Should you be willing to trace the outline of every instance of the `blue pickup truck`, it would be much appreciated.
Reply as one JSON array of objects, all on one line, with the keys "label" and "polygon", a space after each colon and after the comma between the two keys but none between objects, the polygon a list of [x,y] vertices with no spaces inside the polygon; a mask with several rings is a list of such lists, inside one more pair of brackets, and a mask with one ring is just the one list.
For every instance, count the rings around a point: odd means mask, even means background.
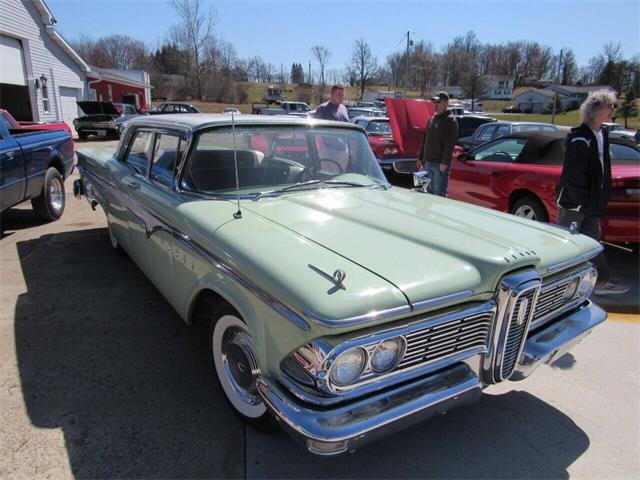
[{"label": "blue pickup truck", "polygon": [[9,129],[4,122],[0,122],[0,212],[26,200],[31,200],[33,209],[37,216],[47,221],[54,221],[62,215],[65,205],[65,194],[64,181],[72,172],[75,146],[69,132],[64,130],[55,130],[29,131]]}]

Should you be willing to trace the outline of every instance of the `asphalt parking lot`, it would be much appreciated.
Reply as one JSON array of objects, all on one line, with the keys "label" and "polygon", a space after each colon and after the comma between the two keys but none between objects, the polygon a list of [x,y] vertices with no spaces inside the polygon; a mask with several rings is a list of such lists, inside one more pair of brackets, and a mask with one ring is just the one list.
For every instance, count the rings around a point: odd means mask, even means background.
[{"label": "asphalt parking lot", "polygon": [[[77,171],[67,182],[67,207],[61,220],[46,225],[37,220],[27,203],[2,214],[0,241],[0,478],[415,478],[450,477],[461,478],[638,478],[640,474],[640,373],[639,256],[613,249],[606,250],[615,277],[632,287],[629,293],[617,299],[597,299],[610,313],[610,318],[571,352],[537,371],[530,379],[490,387],[478,404],[451,412],[348,455],[323,459],[306,454],[281,431],[268,435],[247,428],[232,413],[214,379],[202,331],[186,326],[129,258],[115,254],[109,244],[104,216],[70,194]],[[102,147],[116,142],[99,142]]]}]

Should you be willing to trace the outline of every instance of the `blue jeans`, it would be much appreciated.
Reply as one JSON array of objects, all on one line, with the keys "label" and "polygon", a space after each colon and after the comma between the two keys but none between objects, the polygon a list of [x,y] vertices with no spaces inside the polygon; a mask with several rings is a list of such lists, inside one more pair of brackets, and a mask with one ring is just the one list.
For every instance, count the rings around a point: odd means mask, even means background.
[{"label": "blue jeans", "polygon": [[446,197],[447,193],[449,171],[449,167],[443,172],[440,171],[440,163],[426,161],[424,164],[425,169],[428,173],[431,180],[427,189],[428,193],[434,194],[439,196]]}]

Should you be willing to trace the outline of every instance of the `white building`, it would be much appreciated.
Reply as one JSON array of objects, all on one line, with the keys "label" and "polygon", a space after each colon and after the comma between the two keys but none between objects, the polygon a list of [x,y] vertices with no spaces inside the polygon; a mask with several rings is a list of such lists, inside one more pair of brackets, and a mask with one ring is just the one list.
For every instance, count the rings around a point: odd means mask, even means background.
[{"label": "white building", "polygon": [[491,99],[495,100],[504,99],[511,99],[512,97],[514,86],[514,77],[508,76],[503,76],[489,75],[485,77],[487,88],[485,95],[482,96],[483,99]]},{"label": "white building", "polygon": [[55,19],[43,0],[0,0],[0,71],[0,105],[10,111],[17,120],[48,121],[62,120],[71,125],[72,120],[78,116],[76,101],[85,98],[85,75],[90,68],[67,43],[54,28]]},{"label": "white building", "polygon": [[[552,109],[553,101],[556,92],[549,89],[531,89],[522,93],[514,98],[514,104],[520,109],[522,113],[547,113]],[[558,92],[558,96],[562,105],[562,109],[565,110],[570,107],[571,99],[565,94]]]}]

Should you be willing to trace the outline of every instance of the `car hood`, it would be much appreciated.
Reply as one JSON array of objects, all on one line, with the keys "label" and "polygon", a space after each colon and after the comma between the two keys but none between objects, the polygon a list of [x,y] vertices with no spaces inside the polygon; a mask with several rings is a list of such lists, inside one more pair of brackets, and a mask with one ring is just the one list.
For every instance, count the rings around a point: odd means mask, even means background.
[{"label": "car hood", "polygon": [[111,102],[95,101],[78,101],[77,104],[82,110],[86,115],[90,115],[103,114],[119,116],[119,113],[115,107]]},{"label": "car hood", "polygon": [[385,103],[387,107],[387,111],[394,139],[399,146],[406,152],[418,152],[422,144],[426,125],[435,112],[435,107],[433,103],[429,101],[408,99],[385,98]]},{"label": "car hood", "polygon": [[[246,205],[246,209],[299,236],[300,240],[318,245],[382,278],[399,289],[412,304],[464,291],[494,292],[500,274],[528,265],[535,266],[542,274],[549,267],[580,255],[597,247],[597,243],[581,235],[573,235],[558,228],[460,202],[392,187],[387,191],[363,189],[327,189],[312,193],[287,195],[277,199],[254,202]],[[292,257],[301,256],[304,263],[304,251],[290,251]]]}]

